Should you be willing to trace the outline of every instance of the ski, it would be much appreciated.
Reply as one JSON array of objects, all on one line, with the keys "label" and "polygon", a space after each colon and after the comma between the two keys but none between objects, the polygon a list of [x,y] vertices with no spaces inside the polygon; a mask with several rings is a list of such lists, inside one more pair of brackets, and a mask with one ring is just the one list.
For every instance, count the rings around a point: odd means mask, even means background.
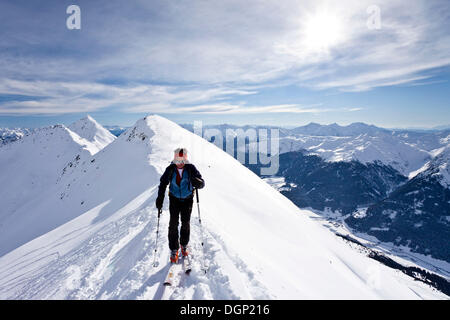
[{"label": "ski", "polygon": [[190,273],[192,269],[191,264],[191,259],[190,255],[186,255],[188,256],[181,256],[176,263],[171,263],[166,277],[164,282],[164,286],[173,286],[177,277],[181,270],[183,270],[185,274],[189,274]]},{"label": "ski", "polygon": [[190,255],[182,257],[183,263],[184,272],[187,274],[189,274],[191,272],[192,268]]},{"label": "ski", "polygon": [[174,283],[175,278],[178,273],[180,265],[177,263],[171,263],[166,277],[164,282],[164,286],[172,286]]}]

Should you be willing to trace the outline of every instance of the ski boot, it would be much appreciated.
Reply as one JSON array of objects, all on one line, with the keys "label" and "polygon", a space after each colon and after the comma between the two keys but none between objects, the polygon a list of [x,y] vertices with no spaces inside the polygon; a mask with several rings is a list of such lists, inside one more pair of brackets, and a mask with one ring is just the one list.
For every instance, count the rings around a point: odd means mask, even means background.
[{"label": "ski boot", "polygon": [[178,263],[179,252],[178,248],[177,250],[173,250],[171,251],[170,262],[173,263]]},{"label": "ski boot", "polygon": [[181,253],[183,257],[187,257],[189,253],[187,246],[181,246]]}]

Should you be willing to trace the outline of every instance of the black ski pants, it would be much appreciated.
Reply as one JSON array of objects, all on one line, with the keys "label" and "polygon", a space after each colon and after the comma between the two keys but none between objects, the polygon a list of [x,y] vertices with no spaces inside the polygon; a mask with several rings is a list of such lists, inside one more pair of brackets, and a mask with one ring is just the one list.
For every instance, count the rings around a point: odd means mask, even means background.
[{"label": "black ski pants", "polygon": [[[190,233],[190,219],[192,210],[193,202],[193,197],[185,199],[181,199],[177,198],[171,194],[169,194],[170,203],[169,206],[170,217],[169,226],[168,239],[169,237],[169,246],[170,250],[175,250],[179,249],[179,245],[185,246],[189,243]],[[180,217],[181,219],[180,238],[179,235],[178,228]]]}]

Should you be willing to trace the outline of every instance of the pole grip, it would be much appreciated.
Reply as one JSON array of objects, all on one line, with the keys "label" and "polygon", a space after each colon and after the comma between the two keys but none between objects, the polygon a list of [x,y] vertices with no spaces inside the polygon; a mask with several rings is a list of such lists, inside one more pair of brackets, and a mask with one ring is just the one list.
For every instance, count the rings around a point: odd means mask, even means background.
[{"label": "pole grip", "polygon": [[197,199],[197,203],[199,203],[199,198],[198,189],[196,188],[195,190]]}]

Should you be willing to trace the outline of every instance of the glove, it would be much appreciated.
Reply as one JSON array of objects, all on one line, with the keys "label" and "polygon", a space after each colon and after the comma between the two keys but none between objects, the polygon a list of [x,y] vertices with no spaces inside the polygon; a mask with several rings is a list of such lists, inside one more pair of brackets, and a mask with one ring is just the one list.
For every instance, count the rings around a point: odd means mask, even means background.
[{"label": "glove", "polygon": [[196,177],[192,179],[192,186],[196,189],[200,189],[204,187],[204,183],[203,179],[201,179]]},{"label": "glove", "polygon": [[156,208],[159,210],[163,209],[162,208],[164,199],[163,198],[159,198],[159,196],[156,200]]}]

